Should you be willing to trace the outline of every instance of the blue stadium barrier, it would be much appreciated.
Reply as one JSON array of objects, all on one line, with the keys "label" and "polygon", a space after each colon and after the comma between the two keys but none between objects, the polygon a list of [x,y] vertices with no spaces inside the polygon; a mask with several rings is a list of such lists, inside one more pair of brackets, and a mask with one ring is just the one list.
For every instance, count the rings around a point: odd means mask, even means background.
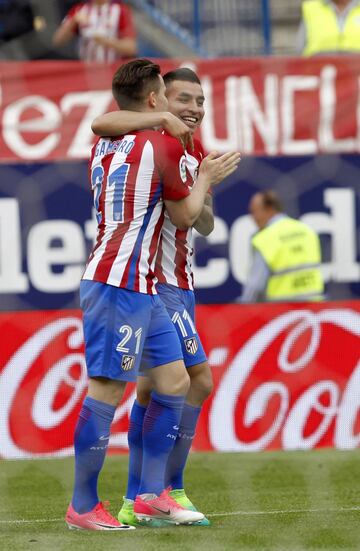
[{"label": "blue stadium barrier", "polygon": [[205,58],[211,57],[241,55],[268,55],[272,53],[271,40],[271,27],[270,0],[214,0],[203,2],[199,0],[183,0],[179,2],[164,0],[128,0],[131,4],[142,10],[156,23],[175,36],[199,56]]}]

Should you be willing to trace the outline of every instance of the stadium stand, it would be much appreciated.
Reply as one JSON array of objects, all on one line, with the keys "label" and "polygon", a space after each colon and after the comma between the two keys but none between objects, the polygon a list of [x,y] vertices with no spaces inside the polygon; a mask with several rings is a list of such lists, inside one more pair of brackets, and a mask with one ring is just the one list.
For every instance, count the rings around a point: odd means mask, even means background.
[{"label": "stadium stand", "polygon": [[208,57],[261,55],[265,53],[286,54],[295,54],[295,46],[293,38],[299,24],[301,8],[301,0],[293,0],[290,4],[285,0],[279,0],[272,2],[265,0],[208,0],[204,2],[193,0],[184,0],[180,2],[174,2],[170,0],[128,0],[134,7],[144,12],[161,28],[177,36],[179,40],[191,47],[202,56]]},{"label": "stadium stand", "polygon": [[[301,0],[294,0],[290,3],[285,0],[277,0],[273,2],[266,0],[209,0],[202,2],[195,0],[184,0],[177,2],[170,0],[126,0],[133,10],[139,37],[139,52],[141,56],[158,57],[187,57],[192,56],[209,57],[262,55],[267,53],[282,54],[295,54],[294,34],[299,24]],[[35,26],[22,35],[0,43],[0,59],[8,59],[77,58],[74,44],[56,51],[51,44],[51,36],[67,11],[75,1],[71,0],[29,0],[35,18],[43,23],[39,26]]]}]

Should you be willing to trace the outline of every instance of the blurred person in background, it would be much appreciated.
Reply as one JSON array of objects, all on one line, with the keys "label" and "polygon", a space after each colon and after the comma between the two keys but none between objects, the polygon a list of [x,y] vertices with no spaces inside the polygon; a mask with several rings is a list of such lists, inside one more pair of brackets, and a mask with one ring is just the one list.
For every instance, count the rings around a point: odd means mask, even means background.
[{"label": "blurred person in background", "polygon": [[259,229],[252,238],[251,242],[253,250],[253,261],[248,278],[239,301],[245,303],[267,301],[314,301],[323,299],[324,284],[320,268],[321,260],[321,250],[318,235],[307,225],[285,214],[281,201],[275,191],[267,190],[255,194],[250,200],[249,211]]},{"label": "blurred person in background", "polygon": [[90,1],[76,3],[69,11],[62,23],[53,36],[53,46],[58,47],[63,46],[77,36],[79,41],[79,59],[86,62],[101,62],[110,63],[128,58],[135,57],[137,52],[136,34],[130,8],[120,1],[114,0],[88,0]]},{"label": "blurred person in background", "polygon": [[360,52],[360,0],[305,0],[302,5],[302,21],[298,32],[297,45],[298,52],[305,56],[309,56],[318,54],[349,53]]}]

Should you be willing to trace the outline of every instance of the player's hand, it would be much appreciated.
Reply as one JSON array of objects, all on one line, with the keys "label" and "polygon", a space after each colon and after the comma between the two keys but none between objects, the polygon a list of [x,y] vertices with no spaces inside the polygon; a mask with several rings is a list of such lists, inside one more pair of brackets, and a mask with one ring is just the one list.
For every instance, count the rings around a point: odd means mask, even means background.
[{"label": "player's hand", "polygon": [[239,152],[229,152],[219,156],[218,152],[214,151],[208,154],[203,160],[200,166],[200,172],[206,175],[211,180],[211,185],[215,185],[219,183],[228,176],[235,172],[241,160],[241,156]]},{"label": "player's hand", "polygon": [[88,16],[84,13],[84,11],[80,9],[80,10],[77,11],[73,17],[73,21],[78,25],[81,26],[85,26],[89,24],[89,20]]},{"label": "player's hand", "polygon": [[179,140],[184,149],[189,148],[192,152],[194,149],[193,139],[191,131],[187,125],[176,116],[169,112],[164,112],[164,122],[163,127],[170,135]]},{"label": "player's hand", "polygon": [[105,35],[98,32],[95,32],[92,37],[94,41],[98,44],[105,46],[109,46],[110,44],[110,39],[106,36]]}]

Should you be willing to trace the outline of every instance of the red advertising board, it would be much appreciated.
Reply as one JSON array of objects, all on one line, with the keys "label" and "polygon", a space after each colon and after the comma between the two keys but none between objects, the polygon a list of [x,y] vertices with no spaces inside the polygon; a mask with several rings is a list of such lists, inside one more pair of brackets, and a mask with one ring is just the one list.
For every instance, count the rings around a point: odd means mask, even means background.
[{"label": "red advertising board", "polygon": [[[215,389],[202,411],[194,444],[195,450],[248,451],[270,449],[307,449],[325,446],[349,449],[358,447],[360,438],[360,301],[308,304],[198,306],[197,323],[213,372]],[[0,352],[0,457],[8,458],[71,454],[74,427],[86,387],[86,369],[84,359],[81,313],[77,310],[0,313],[0,329],[2,337]],[[126,432],[135,390],[131,384],[116,414],[109,449],[114,452],[126,450]]]},{"label": "red advertising board", "polygon": [[[201,136],[205,149],[223,151],[238,149],[248,155],[313,155],[320,153],[358,152],[360,148],[359,85],[360,59],[355,56],[295,58],[230,58],[211,60],[160,60],[163,72],[181,65],[192,66],[201,78],[206,100],[206,116],[201,127]],[[0,62],[0,160],[19,160],[71,159],[88,157],[93,140],[90,123],[96,116],[116,107],[111,96],[111,79],[116,66],[90,65],[72,61],[38,61],[34,62]]]}]

